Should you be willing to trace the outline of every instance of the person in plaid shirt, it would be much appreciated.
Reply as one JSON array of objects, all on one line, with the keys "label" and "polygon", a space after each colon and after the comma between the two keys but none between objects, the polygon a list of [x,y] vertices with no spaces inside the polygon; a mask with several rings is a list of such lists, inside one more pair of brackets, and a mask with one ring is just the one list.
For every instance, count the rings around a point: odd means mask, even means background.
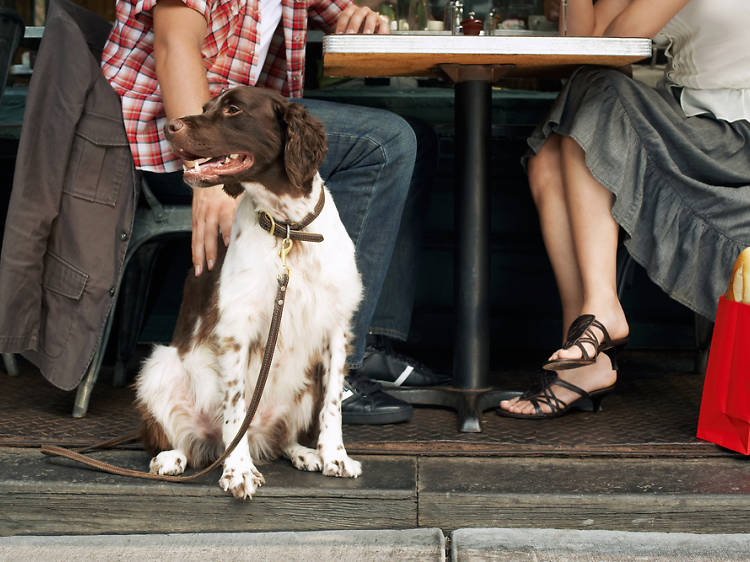
[{"label": "person in plaid shirt", "polygon": [[[237,201],[226,195],[219,186],[192,191],[182,181],[183,162],[170,150],[162,129],[167,120],[200,113],[205,102],[225,89],[244,84],[274,88],[290,98],[302,98],[307,24],[332,33],[388,33],[388,22],[367,7],[357,6],[350,0],[117,0],[116,21],[102,54],[102,71],[122,99],[123,118],[137,169],[141,170],[153,191],[163,203],[193,202],[192,260],[196,276],[213,267],[217,255],[218,231],[227,245]],[[324,123],[328,139],[328,153],[320,171],[334,197],[343,222],[355,244],[358,264],[364,284],[364,297],[353,323],[355,339],[349,360],[348,392],[342,404],[344,423],[390,423],[410,420],[412,406],[383,392],[381,387],[356,372],[362,365],[368,328],[381,333],[402,333],[410,320],[414,291],[387,291],[388,309],[400,311],[378,329],[371,326],[394,248],[417,154],[417,141],[413,128],[403,119],[386,111],[307,99],[296,99]],[[410,278],[416,278],[413,252],[416,242],[408,228],[398,246],[412,249],[412,254],[401,252]],[[404,272],[403,264],[394,270]]]}]

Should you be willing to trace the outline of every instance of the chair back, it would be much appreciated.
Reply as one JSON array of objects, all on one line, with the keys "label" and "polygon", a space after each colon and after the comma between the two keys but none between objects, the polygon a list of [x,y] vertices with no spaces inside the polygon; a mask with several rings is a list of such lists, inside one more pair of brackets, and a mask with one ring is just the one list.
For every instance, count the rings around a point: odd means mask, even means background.
[{"label": "chair back", "polygon": [[20,16],[11,10],[0,8],[0,96],[6,85],[11,64],[23,36],[25,28],[24,23]]}]

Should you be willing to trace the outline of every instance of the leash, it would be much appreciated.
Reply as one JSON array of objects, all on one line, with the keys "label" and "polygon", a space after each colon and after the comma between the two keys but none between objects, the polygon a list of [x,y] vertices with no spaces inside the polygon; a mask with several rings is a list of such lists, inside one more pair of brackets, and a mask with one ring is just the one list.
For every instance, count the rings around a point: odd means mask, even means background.
[{"label": "leash", "polygon": [[[120,467],[88,456],[83,453],[99,449],[110,448],[120,444],[138,439],[140,435],[140,431],[119,437],[77,450],[51,445],[41,445],[41,452],[46,455],[64,457],[112,474],[152,480],[175,482],[186,482],[194,480],[210,472],[222,464],[245,436],[258,407],[269,373],[279,333],[289,278],[289,269],[286,263],[286,257],[292,247],[293,233],[310,224],[321,212],[324,202],[324,190],[321,186],[321,194],[313,212],[309,213],[300,223],[289,224],[275,221],[271,215],[265,211],[258,211],[259,225],[275,236],[281,237],[285,233],[279,253],[282,265],[282,271],[277,277],[278,288],[274,301],[274,308],[258,380],[244,419],[237,433],[220,457],[198,472],[191,475],[162,475]],[[323,240],[323,235],[308,233],[298,233],[308,235],[304,238],[300,237],[295,239],[319,242]],[[274,226],[283,225],[279,235],[275,228],[265,228],[261,222],[261,217],[267,217]]]}]

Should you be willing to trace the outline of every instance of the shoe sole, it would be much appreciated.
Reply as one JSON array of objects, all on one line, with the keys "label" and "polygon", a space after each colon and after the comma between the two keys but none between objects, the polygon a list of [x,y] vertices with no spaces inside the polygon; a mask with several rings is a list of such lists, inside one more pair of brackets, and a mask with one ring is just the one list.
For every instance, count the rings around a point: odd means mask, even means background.
[{"label": "shoe sole", "polygon": [[384,388],[390,389],[411,388],[433,388],[444,387],[450,385],[451,381],[450,380],[443,382],[431,384],[421,385],[412,385],[408,384],[396,385],[392,381],[388,381],[376,379],[370,379],[379,384]]},{"label": "shoe sole", "polygon": [[342,414],[342,420],[343,424],[352,425],[379,425],[399,423],[405,422],[411,420],[413,413],[413,409],[409,408],[402,411],[385,414]]}]

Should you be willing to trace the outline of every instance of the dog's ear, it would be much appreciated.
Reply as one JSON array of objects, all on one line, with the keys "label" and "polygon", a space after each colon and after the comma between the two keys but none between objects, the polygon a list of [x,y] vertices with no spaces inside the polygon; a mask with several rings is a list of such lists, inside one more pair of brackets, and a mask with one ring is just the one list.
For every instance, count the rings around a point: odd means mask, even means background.
[{"label": "dog's ear", "polygon": [[228,195],[234,198],[236,198],[244,192],[244,190],[240,183],[231,183],[229,184],[223,184],[223,191]]},{"label": "dog's ear", "polygon": [[326,136],[321,122],[311,115],[307,111],[302,105],[290,102],[283,111],[283,117],[286,127],[286,140],[284,152],[284,162],[287,175],[291,183],[304,193],[309,194],[312,188],[312,180],[323,161],[327,151]]}]

